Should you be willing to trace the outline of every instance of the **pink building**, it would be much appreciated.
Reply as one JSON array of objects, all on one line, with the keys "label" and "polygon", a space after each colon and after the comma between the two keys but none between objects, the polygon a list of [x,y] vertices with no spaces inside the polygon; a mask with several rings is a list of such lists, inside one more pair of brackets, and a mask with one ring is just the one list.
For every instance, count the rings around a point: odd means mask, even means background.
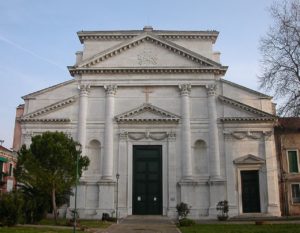
[{"label": "pink building", "polygon": [[8,149],[2,146],[0,146],[0,194],[3,193],[7,192],[12,191],[16,184],[16,183],[13,172],[16,167],[17,160],[17,156],[15,152]]}]

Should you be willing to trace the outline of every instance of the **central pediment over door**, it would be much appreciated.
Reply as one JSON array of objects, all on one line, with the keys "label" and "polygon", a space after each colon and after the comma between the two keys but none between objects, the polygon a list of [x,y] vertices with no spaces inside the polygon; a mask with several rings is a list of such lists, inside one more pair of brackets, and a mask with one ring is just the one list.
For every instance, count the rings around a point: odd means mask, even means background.
[{"label": "central pediment over door", "polygon": [[174,114],[159,108],[153,105],[148,103],[144,103],[144,104],[136,108],[115,116],[116,121],[119,123],[174,123],[178,123],[180,119],[180,117]]},{"label": "central pediment over door", "polygon": [[121,43],[95,55],[94,56],[83,61],[76,66],[78,68],[116,68],[125,67],[129,68],[138,67],[177,67],[200,68],[210,68],[223,69],[224,67],[220,64],[199,54],[193,52],[169,41],[164,40],[151,34],[143,34],[130,40]]}]

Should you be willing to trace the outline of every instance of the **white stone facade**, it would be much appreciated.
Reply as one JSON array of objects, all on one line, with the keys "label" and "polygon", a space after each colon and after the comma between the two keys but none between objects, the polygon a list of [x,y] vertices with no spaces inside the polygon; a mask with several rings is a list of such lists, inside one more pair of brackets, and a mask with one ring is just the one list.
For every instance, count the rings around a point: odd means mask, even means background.
[{"label": "white stone facade", "polygon": [[[118,198],[119,214],[122,217],[133,214],[133,179],[132,175],[133,153],[133,145],[160,145],[162,149],[162,215],[176,217],[176,203],[187,202],[191,207],[190,218],[216,217],[216,203],[225,199],[229,201],[231,217],[244,214],[241,177],[242,171],[257,171],[259,175],[259,213],[269,215],[280,215],[276,159],[273,132],[273,106],[270,97],[222,79],[228,69],[219,63],[219,53],[213,52],[213,46],[219,34],[215,31],[159,31],[146,26],[143,30],[131,31],[108,31],[78,32],[79,39],[84,45],[84,52],[78,52],[76,64],[68,68],[74,79],[25,96],[25,112],[21,119],[23,143],[30,144],[30,136],[47,131],[63,131],[81,143],[83,154],[88,156],[91,162],[88,170],[83,173],[78,190],[78,207],[81,218],[101,218],[103,212],[112,213],[116,208],[116,199]],[[116,173],[120,173],[118,197],[116,193]],[[74,207],[74,198],[70,197],[70,207]]]}]

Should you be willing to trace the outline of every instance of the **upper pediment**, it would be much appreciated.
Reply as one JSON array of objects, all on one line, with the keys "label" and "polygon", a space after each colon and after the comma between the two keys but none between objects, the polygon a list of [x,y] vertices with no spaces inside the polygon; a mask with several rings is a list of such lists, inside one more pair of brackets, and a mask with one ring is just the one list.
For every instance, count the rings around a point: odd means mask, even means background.
[{"label": "upper pediment", "polygon": [[178,123],[180,119],[180,117],[174,114],[159,108],[149,103],[144,103],[143,105],[139,106],[139,107],[126,112],[115,116],[116,121],[119,123],[132,123],[130,122],[139,123],[155,122],[160,123]]},{"label": "upper pediment", "polygon": [[72,110],[71,105],[76,101],[76,97],[74,96],[57,102],[39,109],[33,112],[31,112],[23,116],[22,116],[20,120],[24,122],[66,122],[70,121],[69,117],[70,113]]},{"label": "upper pediment", "polygon": [[250,154],[243,156],[238,158],[233,161],[234,164],[239,165],[261,164],[264,164],[265,162],[265,160],[254,155]]},{"label": "upper pediment", "polygon": [[123,67],[193,67],[204,67],[209,68],[226,69],[222,65],[214,61],[203,56],[171,42],[158,37],[150,33],[144,33],[97,54],[90,58],[86,59],[75,66],[74,68],[92,68]]},{"label": "upper pediment", "polygon": [[224,115],[221,119],[221,121],[233,122],[238,121],[250,122],[269,121],[273,121],[275,120],[275,116],[266,112],[260,110],[252,107],[243,103],[237,101],[227,97],[220,95],[219,100],[225,104],[224,107]]}]

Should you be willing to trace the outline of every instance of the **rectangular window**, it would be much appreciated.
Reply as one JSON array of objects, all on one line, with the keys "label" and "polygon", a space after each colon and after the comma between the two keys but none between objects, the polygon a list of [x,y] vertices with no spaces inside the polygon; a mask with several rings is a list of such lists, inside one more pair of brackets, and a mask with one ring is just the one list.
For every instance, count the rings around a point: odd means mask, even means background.
[{"label": "rectangular window", "polygon": [[293,184],[291,185],[292,191],[292,197],[293,203],[300,203],[300,184]]},{"label": "rectangular window", "polygon": [[288,162],[289,172],[292,173],[298,173],[299,171],[298,162],[298,158],[297,151],[295,150],[289,150],[288,153]]},{"label": "rectangular window", "polygon": [[4,162],[0,161],[0,181],[2,181],[3,175],[3,163]]},{"label": "rectangular window", "polygon": [[9,164],[9,176],[12,176],[13,174],[13,165],[11,164]]}]

